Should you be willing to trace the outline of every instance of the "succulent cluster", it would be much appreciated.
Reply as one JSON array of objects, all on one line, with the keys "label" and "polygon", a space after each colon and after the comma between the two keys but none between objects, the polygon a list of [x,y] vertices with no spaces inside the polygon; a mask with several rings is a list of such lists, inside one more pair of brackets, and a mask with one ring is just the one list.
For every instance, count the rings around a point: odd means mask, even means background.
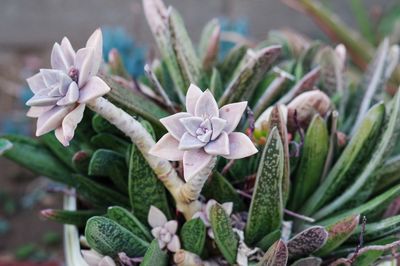
[{"label": "succulent cluster", "polygon": [[[178,11],[171,7],[167,9],[160,0],[143,0],[144,10],[162,57],[145,66],[146,74],[133,82],[132,78],[115,74],[125,72],[122,64],[112,60],[101,68],[101,31],[96,31],[84,48],[75,53],[67,39],[53,47],[52,70],[43,70],[28,81],[35,95],[28,103],[38,118],[38,139],[15,135],[0,137],[0,153],[23,166],[64,185],[65,194],[75,193],[79,206],[78,210],[43,210],[42,215],[49,219],[77,227],[81,236],[80,247],[82,256],[68,258],[72,265],[246,265],[369,265],[388,258],[400,244],[396,234],[400,229],[399,201],[400,193],[400,150],[396,145],[400,122],[400,93],[390,94],[386,89],[399,58],[399,48],[385,39],[378,48],[366,72],[362,74],[348,62],[344,45],[333,47],[317,42],[312,42],[291,31],[272,31],[266,40],[251,48],[239,43],[219,60],[220,26],[215,19],[206,25],[197,48],[192,44]],[[68,117],[78,106],[84,106],[70,124]],[[52,118],[58,109],[66,112]]]}]

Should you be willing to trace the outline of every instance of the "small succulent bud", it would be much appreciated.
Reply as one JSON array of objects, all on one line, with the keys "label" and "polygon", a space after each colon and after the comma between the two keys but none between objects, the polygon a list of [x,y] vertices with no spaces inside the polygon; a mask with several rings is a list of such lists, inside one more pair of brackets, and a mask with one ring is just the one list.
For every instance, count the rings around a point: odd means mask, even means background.
[{"label": "small succulent bud", "polygon": [[331,102],[329,98],[326,94],[319,90],[312,90],[301,94],[294,99],[287,105],[288,111],[288,129],[291,133],[296,130],[297,124],[302,128],[307,128],[315,114],[319,114],[322,117],[324,117],[332,107]]},{"label": "small succulent bud", "polygon": [[336,131],[337,143],[340,148],[341,148],[345,146],[347,142],[347,138],[346,134],[345,134],[342,132],[338,131],[337,133]]}]

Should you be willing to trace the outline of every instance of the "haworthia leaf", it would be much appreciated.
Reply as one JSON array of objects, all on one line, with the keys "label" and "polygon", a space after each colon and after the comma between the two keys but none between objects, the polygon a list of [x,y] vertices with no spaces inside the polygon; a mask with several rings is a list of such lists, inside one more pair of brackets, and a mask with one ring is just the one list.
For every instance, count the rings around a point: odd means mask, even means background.
[{"label": "haworthia leaf", "polygon": [[169,207],[167,195],[165,188],[161,181],[157,177],[141,153],[136,146],[132,145],[130,157],[129,170],[129,196],[132,209],[138,219],[143,223],[147,224],[147,217],[151,205],[153,205],[160,209],[167,217],[169,220],[172,216]]},{"label": "haworthia leaf", "polygon": [[380,103],[371,108],[356,132],[327,176],[318,188],[306,202],[302,209],[301,213],[305,215],[311,215],[339,193],[342,193],[342,191],[355,176],[365,164],[367,159],[370,157],[383,123],[385,110],[384,105]]},{"label": "haworthia leaf", "polygon": [[247,50],[247,47],[243,45],[244,46],[237,46],[231,49],[225,57],[220,65],[218,69],[219,69],[223,83],[224,84],[233,79],[233,74],[235,70],[235,68],[231,66],[238,66],[241,61],[245,55]]},{"label": "haworthia leaf", "polygon": [[41,213],[46,219],[64,224],[69,224],[74,225],[80,227],[85,226],[87,220],[94,216],[102,215],[102,211],[92,210],[80,210],[76,211],[64,210],[53,209],[49,209],[47,210],[43,210]]},{"label": "haworthia leaf", "polygon": [[352,215],[345,218],[329,226],[325,227],[328,233],[328,238],[324,246],[315,253],[315,255],[320,256],[324,256],[329,254],[343,243],[353,234],[356,229],[359,222],[359,215]]},{"label": "haworthia leaf", "polygon": [[219,71],[215,68],[213,68],[211,77],[210,81],[210,85],[209,87],[215,98],[215,99],[219,99],[222,96],[223,92],[223,86],[221,78]]},{"label": "haworthia leaf", "polygon": [[73,185],[74,183],[70,177],[71,173],[69,169],[42,144],[36,140],[23,136],[16,135],[10,136],[2,136],[0,140],[3,144],[2,155],[7,158],[32,171],[37,174],[45,176],[55,181],[69,185]]},{"label": "haworthia leaf", "polygon": [[198,218],[187,221],[182,227],[180,233],[180,241],[181,239],[183,249],[191,252],[201,256],[204,248],[206,237],[206,228],[202,220]]},{"label": "haworthia leaf", "polygon": [[182,19],[178,12],[171,6],[168,11],[168,18],[169,28],[171,35],[171,40],[172,44],[177,60],[179,66],[181,70],[182,75],[186,83],[185,93],[187,88],[188,88],[190,83],[194,83],[201,87],[205,85],[204,79],[204,75],[200,61],[196,54],[195,50],[186,30]]},{"label": "haworthia leaf", "polygon": [[282,142],[277,128],[275,126],[271,131],[263,152],[262,157],[257,174],[256,181],[250,207],[247,223],[245,229],[245,238],[247,243],[252,244],[262,239],[266,235],[276,230],[280,227],[283,216],[282,179],[284,167],[284,154]]},{"label": "haworthia leaf", "polygon": [[280,46],[271,46],[258,51],[248,50],[247,54],[242,60],[244,63],[239,64],[239,70],[237,74],[233,77],[228,86],[224,92],[218,103],[221,106],[231,102],[235,102],[250,98],[252,95],[256,87],[270,68],[279,55],[281,50]]},{"label": "haworthia leaf", "polygon": [[297,80],[305,80],[302,78],[308,75],[305,73],[311,73],[312,67],[312,61],[314,60],[315,56],[320,50],[323,44],[319,41],[313,41],[309,46],[308,48],[300,52],[300,55],[294,70],[294,74]]},{"label": "haworthia leaf", "polygon": [[120,135],[123,133],[122,132],[109,122],[101,116],[99,114],[95,114],[92,118],[92,126],[93,130],[97,133],[107,133],[116,135]]},{"label": "haworthia leaf", "polygon": [[255,246],[259,247],[261,250],[266,251],[267,251],[270,246],[274,243],[281,238],[281,232],[280,230],[276,230],[272,232],[263,237]]},{"label": "haworthia leaf", "polygon": [[383,192],[397,183],[400,179],[400,155],[396,155],[396,156],[390,158],[386,160],[384,164],[374,173],[377,177],[378,183],[377,183],[375,188],[374,189],[374,194]]},{"label": "haworthia leaf", "polygon": [[289,240],[287,244],[288,249],[289,253],[289,258],[292,259],[304,256],[315,252],[319,249],[326,243],[328,236],[328,232],[321,226],[313,226],[299,233]]},{"label": "haworthia leaf", "polygon": [[397,93],[392,103],[393,105],[389,118],[384,128],[383,135],[380,139],[373,153],[371,158],[367,163],[365,167],[357,177],[354,183],[349,187],[338,197],[334,201],[327,205],[314,215],[315,218],[319,219],[345,206],[345,207],[350,208],[358,205],[370,196],[377,181],[377,176],[373,174],[380,166],[387,155],[389,155],[396,141],[400,126],[400,93]]},{"label": "haworthia leaf", "polygon": [[210,218],[211,226],[215,239],[215,241],[224,258],[231,264],[234,264],[236,261],[237,252],[238,248],[238,240],[232,228],[230,220],[224,209],[218,204],[216,204],[211,207],[210,214]]},{"label": "haworthia leaf", "polygon": [[288,249],[286,245],[282,240],[278,240],[270,247],[264,255],[263,257],[257,265],[258,266],[285,266],[287,265],[288,257]]},{"label": "haworthia leaf", "polygon": [[217,58],[218,54],[219,37],[220,31],[220,25],[218,19],[213,19],[209,21],[203,29],[199,43],[198,48],[199,53],[199,57],[201,60],[203,67],[208,72],[212,66]]},{"label": "haworthia leaf", "polygon": [[222,203],[229,202],[233,202],[233,211],[241,211],[245,210],[245,206],[243,201],[230,182],[223,176],[218,171],[214,171],[211,177],[208,181],[203,188],[202,193],[205,197],[210,199],[214,199],[218,202]]},{"label": "haworthia leaf", "polygon": [[152,266],[156,265],[163,266],[167,266],[168,264],[168,254],[166,251],[162,251],[159,246],[158,241],[157,239],[154,239],[150,244],[149,248],[147,250],[141,263],[140,262],[140,266]]},{"label": "haworthia leaf", "polygon": [[[355,266],[360,266],[371,265],[385,253],[385,251],[381,250],[373,250],[373,249],[364,253],[357,257],[353,264]],[[365,246],[374,245],[384,245],[389,244],[398,240],[398,237],[390,237],[371,242],[366,244]]]},{"label": "haworthia leaf", "polygon": [[105,217],[96,216],[89,219],[86,225],[85,232],[85,237],[91,248],[103,255],[113,257],[117,256],[119,252],[125,252],[130,257],[134,257],[143,256],[149,246],[149,243],[143,240],[112,220]]},{"label": "haworthia leaf", "polygon": [[151,241],[153,238],[149,231],[148,230],[132,213],[127,210],[123,208],[118,206],[113,206],[115,207],[109,207],[107,211],[107,217],[113,220],[137,236],[144,240]]},{"label": "haworthia leaf", "polygon": [[70,178],[76,188],[79,195],[89,202],[96,206],[100,208],[107,208],[108,206],[117,205],[125,207],[129,206],[129,202],[128,198],[124,195],[110,188],[100,184],[84,176],[80,175],[72,175]]},{"label": "haworthia leaf", "polygon": [[186,84],[179,66],[173,46],[171,37],[171,33],[168,26],[166,22],[166,18],[168,15],[168,11],[164,4],[161,0],[143,0],[143,6],[144,10],[147,20],[159,49],[162,58],[165,65],[174,84],[175,90],[179,97],[179,98],[183,104],[184,100],[183,92],[185,92],[188,84]]},{"label": "haworthia leaf", "polygon": [[[364,241],[373,241],[382,238],[386,236],[394,235],[400,231],[400,215],[396,215],[398,216],[393,216],[374,223],[367,223],[365,227],[365,232],[363,235]],[[349,242],[357,242],[362,229],[359,225],[349,240]]]},{"label": "haworthia leaf", "polygon": [[91,143],[98,148],[112,150],[119,153],[123,155],[126,153],[127,147],[128,147],[130,143],[121,138],[109,133],[99,133],[91,138]]},{"label": "haworthia leaf", "polygon": [[80,150],[80,148],[77,142],[73,140],[71,141],[69,146],[67,147],[66,147],[60,143],[53,132],[50,132],[40,137],[40,141],[44,143],[52,153],[66,165],[71,169],[73,169],[73,165],[72,158],[75,153]]},{"label": "haworthia leaf", "polygon": [[128,171],[125,161],[124,156],[116,152],[109,150],[103,149],[99,149],[92,155],[89,166],[88,173],[91,176],[96,176],[109,177],[118,189],[120,191],[124,193],[128,192],[128,180],[126,174]]},{"label": "haworthia leaf", "polygon": [[286,121],[282,110],[279,105],[275,105],[271,112],[270,117],[268,123],[268,127],[271,129],[275,127],[277,128],[282,142],[284,155],[282,181],[282,192],[283,206],[285,206],[289,196],[290,188],[290,167],[289,144],[289,140],[287,132]]},{"label": "haworthia leaf", "polygon": [[291,210],[296,210],[299,208],[318,186],[321,176],[323,173],[325,162],[328,153],[329,145],[329,133],[325,121],[317,114],[313,119],[309,127],[305,136],[304,144],[299,165],[294,179],[293,180],[293,191],[291,200],[289,205]]},{"label": "haworthia leaf", "polygon": [[159,119],[169,115],[169,113],[163,109],[158,105],[152,101],[141,94],[133,91],[131,89],[123,87],[122,85],[111,78],[103,76],[102,75],[102,79],[111,87],[111,90],[106,96],[107,99],[113,102],[117,105],[122,107],[125,111],[131,114],[135,114],[140,116],[149,121],[154,125],[161,127],[161,122],[160,124]]},{"label": "haworthia leaf", "polygon": [[296,261],[292,264],[290,265],[293,266],[320,266],[322,263],[322,259],[317,257],[306,257],[308,258],[303,258]]},{"label": "haworthia leaf", "polygon": [[374,212],[384,210],[388,204],[392,202],[396,197],[400,196],[400,184],[394,187],[379,195],[363,204],[356,207],[340,213],[336,215],[319,222],[319,224],[324,225],[329,225],[334,223],[342,219],[351,215],[358,214],[361,216],[366,216],[368,221],[368,218],[374,214]]}]

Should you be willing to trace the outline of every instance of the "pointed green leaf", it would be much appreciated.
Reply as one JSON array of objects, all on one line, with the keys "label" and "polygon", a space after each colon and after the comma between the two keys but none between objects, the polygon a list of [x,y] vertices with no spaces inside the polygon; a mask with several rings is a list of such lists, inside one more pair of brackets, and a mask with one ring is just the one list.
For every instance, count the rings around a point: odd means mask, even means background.
[{"label": "pointed green leaf", "polygon": [[47,209],[42,211],[41,212],[42,216],[49,220],[57,222],[64,224],[69,224],[81,227],[85,226],[88,219],[92,218],[90,217],[101,215],[103,212],[95,210],[80,210],[76,211],[66,210],[51,209]]},{"label": "pointed green leaf", "polygon": [[289,240],[287,244],[290,259],[298,258],[304,256],[306,256],[317,251],[326,243],[328,236],[328,232],[321,226],[313,226],[299,233]]},{"label": "pointed green leaf", "polygon": [[211,177],[208,181],[203,188],[202,193],[206,198],[210,199],[214,199],[218,202],[222,203],[229,202],[233,202],[233,211],[241,211],[245,210],[245,206],[243,201],[230,182],[223,176],[218,172],[214,171]]},{"label": "pointed green leaf", "polygon": [[306,257],[308,258],[303,258],[296,261],[292,264],[290,265],[293,266],[320,266],[322,263],[322,259],[317,257]]},{"label": "pointed green leaf", "polygon": [[183,249],[191,252],[201,256],[204,248],[206,237],[206,228],[202,220],[198,218],[187,221],[182,227],[180,233],[180,241],[181,239]]},{"label": "pointed green leaf", "polygon": [[291,210],[296,210],[303,205],[305,201],[318,186],[322,175],[329,147],[329,133],[325,122],[319,115],[315,115],[309,127],[305,136],[304,144],[299,165],[294,179],[293,180],[293,191],[291,200],[289,205]]},{"label": "pointed green leaf", "polygon": [[201,60],[203,67],[205,71],[209,71],[214,64],[217,59],[219,47],[219,35],[221,30],[220,25],[218,19],[213,19],[207,23],[203,30],[200,38],[198,52],[199,50],[199,57]]},{"label": "pointed green leaf", "polygon": [[128,147],[130,143],[121,138],[109,133],[99,133],[91,138],[91,143],[98,148],[106,149],[114,151],[119,153],[122,155],[126,154],[127,148]]},{"label": "pointed green leaf", "polygon": [[168,254],[167,252],[160,249],[157,238],[156,240],[155,238],[150,244],[149,248],[147,250],[141,263],[140,262],[140,266],[152,266],[156,265],[163,266],[167,266],[168,264]]},{"label": "pointed green leaf", "polygon": [[72,175],[70,178],[74,184],[76,188],[79,195],[89,202],[96,206],[100,208],[107,208],[108,206],[117,205],[125,207],[129,205],[129,199],[124,195],[106,186],[92,180],[84,176],[80,175]]},{"label": "pointed green leaf", "polygon": [[[400,231],[400,215],[396,215],[382,220],[374,223],[367,223],[365,227],[365,232],[363,235],[365,241],[372,241],[388,236],[396,235],[395,234]],[[362,228],[360,224],[354,232],[349,240],[349,242],[357,243],[359,240],[359,236]]]},{"label": "pointed green leaf", "polygon": [[238,66],[241,61],[246,54],[247,48],[247,47],[243,45],[244,46],[237,46],[231,49],[225,57],[220,65],[218,69],[219,69],[220,73],[223,83],[224,84],[233,79],[233,74],[235,70],[234,66]]},{"label": "pointed green leaf", "polygon": [[358,214],[361,216],[366,216],[367,220],[370,220],[370,217],[373,217],[376,212],[380,212],[384,210],[396,197],[400,196],[400,185],[398,185],[385,192],[373,198],[365,203],[354,208],[340,213],[334,216],[332,216],[324,220],[319,222],[319,224],[324,225],[329,225],[334,223],[351,215]]},{"label": "pointed green leaf", "polygon": [[259,247],[261,250],[266,251],[269,249],[271,245],[281,238],[281,230],[276,230],[272,232],[263,237],[255,246]]},{"label": "pointed green leaf", "polygon": [[134,234],[142,239],[148,241],[152,241],[153,237],[148,230],[132,213],[125,209],[121,207],[117,206],[112,206],[114,207],[109,207],[107,210],[107,217],[113,220]]},{"label": "pointed green leaf", "polygon": [[248,50],[247,54],[242,60],[238,67],[238,72],[232,79],[221,97],[218,102],[220,107],[228,103],[240,101],[249,99],[252,95],[256,87],[270,68],[271,68],[274,61],[278,58],[281,49],[280,46],[271,46],[258,51]]},{"label": "pointed green leaf", "polygon": [[116,152],[109,150],[103,149],[99,149],[92,155],[89,166],[88,173],[90,176],[109,177],[110,179],[121,192],[126,193],[128,190],[128,183],[127,174],[128,170],[125,161],[124,156]]},{"label": "pointed green leaf", "polygon": [[222,96],[223,92],[223,87],[221,77],[219,71],[215,68],[213,68],[209,87],[215,98],[215,99],[219,99]]},{"label": "pointed green leaf", "polygon": [[2,156],[3,156],[34,172],[36,174],[45,176],[55,181],[69,185],[74,185],[73,181],[70,177],[71,173],[69,169],[53,154],[42,144],[38,141],[25,136],[13,135],[9,135],[7,136],[2,136],[0,140],[3,144]]},{"label": "pointed green leaf", "polygon": [[210,218],[211,226],[215,239],[216,244],[223,256],[230,264],[234,264],[236,261],[237,252],[238,248],[238,240],[232,228],[230,219],[221,205],[216,204],[211,207],[210,214]]},{"label": "pointed green leaf", "polygon": [[169,220],[172,216],[170,210],[166,191],[164,186],[160,180],[157,177],[141,153],[136,146],[132,145],[130,157],[129,170],[129,196],[132,209],[138,219],[143,223],[147,224],[147,217],[151,205],[153,205],[160,209],[167,217]]},{"label": "pointed green leaf", "polygon": [[400,155],[396,155],[386,160],[384,164],[374,173],[378,176],[376,177],[378,181],[375,188],[374,189],[374,194],[381,193],[399,182],[400,178]]},{"label": "pointed green leaf", "polygon": [[282,240],[278,240],[270,247],[264,255],[263,257],[257,265],[258,266],[285,266],[287,265],[288,257],[288,249],[286,245]]},{"label": "pointed green leaf", "polygon": [[134,257],[143,256],[149,246],[149,243],[143,240],[112,220],[105,217],[96,216],[89,219],[86,225],[85,232],[85,237],[91,248],[103,255],[112,257],[116,257],[121,252],[125,252],[130,257]]},{"label": "pointed green leaf", "polygon": [[325,227],[328,233],[328,238],[324,246],[315,253],[315,255],[320,256],[330,255],[329,254],[343,243],[353,234],[357,227],[359,222],[359,215],[352,215],[345,218],[329,226]]},{"label": "pointed green leaf", "polygon": [[281,139],[277,128],[275,126],[271,132],[264,149],[257,174],[256,181],[250,207],[247,224],[245,230],[245,238],[247,243],[254,243],[262,239],[262,237],[280,228],[283,216],[282,182],[282,178],[284,167],[284,153]]},{"label": "pointed green leaf", "polygon": [[390,153],[396,142],[398,134],[400,131],[400,93],[397,93],[392,102],[392,107],[388,116],[388,120],[385,124],[383,134],[379,140],[375,148],[371,158],[367,163],[365,167],[357,177],[354,183],[349,187],[338,197],[334,201],[327,205],[315,214],[314,217],[318,219],[322,218],[331,213],[338,210],[343,207],[350,208],[358,205],[364,201],[370,196],[377,181],[377,176],[373,173],[380,167],[384,160]]},{"label": "pointed green leaf", "polygon": [[385,110],[385,106],[381,103],[374,106],[368,113],[359,127],[357,131],[353,136],[327,176],[317,189],[307,201],[302,209],[301,213],[305,215],[311,215],[329,201],[333,199],[337,194],[341,194],[343,190],[355,177],[355,176],[365,164],[374,149],[374,146],[378,138],[384,118]]}]

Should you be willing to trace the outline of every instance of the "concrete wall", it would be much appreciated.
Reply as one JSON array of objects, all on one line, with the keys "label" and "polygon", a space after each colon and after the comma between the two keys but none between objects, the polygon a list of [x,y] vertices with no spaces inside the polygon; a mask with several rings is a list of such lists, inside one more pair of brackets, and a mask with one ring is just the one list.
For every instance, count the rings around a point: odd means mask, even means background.
[{"label": "concrete wall", "polygon": [[[55,41],[60,40],[65,34],[78,44],[83,42],[96,27],[104,25],[122,25],[136,37],[140,42],[147,42],[152,40],[143,14],[140,0],[0,0],[0,48],[22,49],[34,47],[42,48],[50,45]],[[271,28],[291,27],[307,34],[318,35],[320,32],[310,19],[288,8],[278,0],[164,0],[177,8],[183,16],[192,36],[196,40],[200,33],[202,26],[210,19],[216,16],[224,15],[232,17],[243,17],[248,18],[251,28],[251,34],[258,39],[263,38]],[[349,8],[348,0],[325,1],[352,25],[353,21]],[[397,0],[365,0],[366,5],[371,7],[376,3],[386,7]]]}]

